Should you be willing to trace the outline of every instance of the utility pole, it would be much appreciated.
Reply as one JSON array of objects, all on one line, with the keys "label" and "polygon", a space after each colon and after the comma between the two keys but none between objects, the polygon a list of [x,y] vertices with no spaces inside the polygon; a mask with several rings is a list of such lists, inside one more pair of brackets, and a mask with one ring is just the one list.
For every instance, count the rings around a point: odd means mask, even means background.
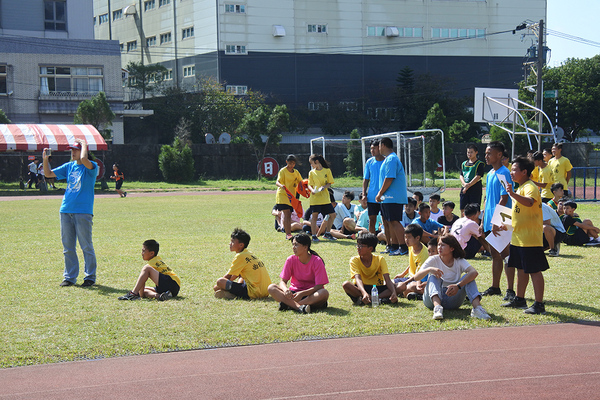
[{"label": "utility pole", "polygon": [[[536,107],[541,110],[543,105],[543,83],[542,76],[544,64],[544,20],[540,20],[539,23],[538,30],[537,69],[536,101]],[[540,112],[538,115],[538,132],[542,133],[543,116]]]}]

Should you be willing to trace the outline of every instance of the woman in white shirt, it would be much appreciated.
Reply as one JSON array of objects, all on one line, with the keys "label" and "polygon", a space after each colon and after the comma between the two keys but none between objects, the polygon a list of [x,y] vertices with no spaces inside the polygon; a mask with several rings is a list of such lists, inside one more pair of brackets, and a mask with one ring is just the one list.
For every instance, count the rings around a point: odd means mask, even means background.
[{"label": "woman in white shirt", "polygon": [[464,259],[465,253],[455,237],[451,235],[439,237],[438,246],[438,255],[430,256],[413,278],[417,281],[430,274],[424,293],[423,298],[424,305],[434,311],[432,319],[439,320],[443,319],[443,309],[458,309],[467,295],[473,306],[471,317],[489,320],[491,318],[480,304],[481,297],[475,282],[478,272]]}]

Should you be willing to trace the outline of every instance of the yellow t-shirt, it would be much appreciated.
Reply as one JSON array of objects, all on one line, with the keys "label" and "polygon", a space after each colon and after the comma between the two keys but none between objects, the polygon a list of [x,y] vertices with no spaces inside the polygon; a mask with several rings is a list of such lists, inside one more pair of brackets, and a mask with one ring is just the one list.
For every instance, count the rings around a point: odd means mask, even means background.
[{"label": "yellow t-shirt", "polygon": [[531,207],[527,207],[513,199],[512,214],[512,218],[513,232],[511,240],[511,245],[522,247],[539,247],[543,246],[543,218],[541,202],[541,196],[537,187],[530,179],[517,189],[516,193],[525,197],[529,197],[534,199],[534,203]]},{"label": "yellow t-shirt", "polygon": [[553,178],[552,170],[549,165],[545,165],[547,166],[543,168],[539,168],[540,171],[539,176],[539,181],[537,182],[543,183],[547,183],[546,187],[541,189],[541,198],[553,198],[553,195],[550,189],[553,183],[554,183]]},{"label": "yellow t-shirt", "polygon": [[548,162],[553,174],[553,179],[555,183],[559,182],[563,184],[565,190],[569,189],[568,188],[568,184],[566,178],[568,172],[572,170],[572,166],[569,159],[563,156],[559,159],[553,158]]},{"label": "yellow t-shirt", "polygon": [[[302,179],[301,174],[295,169],[290,173],[286,166],[279,171],[277,179],[278,182],[283,185],[289,190],[291,194],[295,196],[296,192],[296,188],[298,184]],[[292,205],[284,189],[278,187],[276,195],[276,204],[281,204]]]},{"label": "yellow t-shirt", "polygon": [[[328,183],[333,184],[334,182],[333,177],[329,168],[323,168],[319,171],[313,168],[309,173],[309,185],[314,188],[318,188]],[[330,199],[329,195],[328,190],[323,190],[317,193],[311,194],[310,199],[310,205],[319,205],[330,204]]]},{"label": "yellow t-shirt", "polygon": [[382,256],[373,254],[372,262],[370,267],[365,267],[360,258],[360,256],[355,256],[350,259],[350,271],[353,282],[356,283],[354,277],[359,274],[364,285],[377,285],[381,286],[386,284],[383,275],[389,273],[386,260]]},{"label": "yellow t-shirt", "polygon": [[179,286],[181,286],[181,282],[179,277],[174,273],[172,269],[165,264],[162,260],[160,256],[156,256],[148,261],[148,266],[149,265],[160,273],[166,275],[170,276]]},{"label": "yellow t-shirt", "polygon": [[428,254],[427,247],[423,246],[419,254],[415,254],[412,247],[409,247],[409,268],[408,277],[413,277],[416,273],[426,261],[429,255]]},{"label": "yellow t-shirt", "polygon": [[539,180],[539,169],[538,167],[534,167],[534,168],[532,171],[530,179],[533,181],[537,182],[541,182]]},{"label": "yellow t-shirt", "polygon": [[241,253],[237,253],[227,274],[237,276],[241,276],[247,284],[248,296],[251,298],[260,298],[268,296],[268,286],[272,283],[264,263],[248,250],[244,249]]}]

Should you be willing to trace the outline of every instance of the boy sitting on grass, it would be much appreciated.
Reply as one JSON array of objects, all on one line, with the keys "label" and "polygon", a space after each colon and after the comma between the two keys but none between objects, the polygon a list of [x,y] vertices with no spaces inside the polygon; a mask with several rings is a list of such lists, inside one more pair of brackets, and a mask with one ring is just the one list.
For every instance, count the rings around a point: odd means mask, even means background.
[{"label": "boy sitting on grass", "polygon": [[444,233],[445,227],[441,224],[435,221],[430,218],[430,206],[426,203],[422,202],[419,206],[419,217],[414,219],[411,224],[417,224],[423,229],[423,233],[422,242],[426,243],[432,238],[436,238],[440,235]]},{"label": "boy sitting on grass", "polygon": [[479,204],[473,203],[465,205],[464,212],[465,216],[457,220],[451,228],[450,233],[455,236],[465,253],[465,259],[472,259],[478,253],[482,246],[479,240],[483,235],[480,228],[480,222],[479,218],[480,212]]},{"label": "boy sitting on grass", "polygon": [[240,228],[236,228],[231,235],[230,250],[237,253],[228,272],[224,277],[218,279],[213,289],[216,298],[235,299],[235,298],[252,299],[268,297],[268,286],[272,283],[263,262],[260,260],[247,249],[250,241],[250,235]]},{"label": "boy sitting on grass", "polygon": [[371,303],[371,291],[374,285],[376,285],[381,303],[396,303],[398,300],[396,292],[396,287],[390,278],[387,264],[383,256],[373,254],[378,243],[377,237],[371,233],[361,233],[357,240],[357,246],[358,256],[355,256],[350,259],[350,271],[354,282],[350,281],[344,282],[342,286],[347,295],[352,299],[353,303],[359,305]]},{"label": "boy sitting on grass", "polygon": [[421,241],[423,234],[423,230],[418,224],[409,224],[405,230],[405,240],[409,250],[409,264],[405,270],[400,274],[396,275],[393,282],[398,285],[398,292],[410,300],[421,300],[426,283],[426,277],[424,282],[419,281],[415,282],[413,277],[427,259],[429,255]]},{"label": "boy sitting on grass", "polygon": [[[127,294],[118,298],[120,300],[138,300],[143,297],[154,298],[160,301],[164,301],[176,296],[179,292],[181,283],[180,279],[162,260],[158,255],[159,249],[159,243],[153,239],[143,242],[142,259],[148,263],[142,268],[134,289]],[[155,288],[149,287],[145,287],[145,283],[149,278],[156,284]]]},{"label": "boy sitting on grass", "polygon": [[549,205],[556,211],[558,210],[558,205],[559,201],[563,198],[564,194],[564,187],[562,183],[554,183],[551,187],[551,191],[553,195],[553,198],[546,203]]},{"label": "boy sitting on grass", "polygon": [[430,218],[435,221],[438,221],[438,218],[444,215],[443,210],[438,207],[441,200],[441,199],[440,195],[436,194],[432,194],[429,199],[430,211]]},{"label": "boy sitting on grass", "polygon": [[561,217],[561,220],[566,231],[566,237],[564,241],[566,245],[583,246],[581,245],[593,246],[600,245],[598,238],[600,232],[599,228],[595,227],[590,219],[581,220],[575,213],[577,206],[577,202],[570,200],[562,202],[564,213]]},{"label": "boy sitting on grass", "polygon": [[414,198],[410,197],[412,198],[408,198],[408,203],[405,205],[403,214],[402,215],[402,220],[401,222],[404,228],[411,224],[413,220],[419,216],[416,210],[417,205],[417,201]]},{"label": "boy sitting on grass", "polygon": [[455,207],[455,203],[451,201],[445,201],[443,204],[443,215],[437,218],[437,222],[438,222],[445,226],[450,227],[460,218],[453,213]]}]

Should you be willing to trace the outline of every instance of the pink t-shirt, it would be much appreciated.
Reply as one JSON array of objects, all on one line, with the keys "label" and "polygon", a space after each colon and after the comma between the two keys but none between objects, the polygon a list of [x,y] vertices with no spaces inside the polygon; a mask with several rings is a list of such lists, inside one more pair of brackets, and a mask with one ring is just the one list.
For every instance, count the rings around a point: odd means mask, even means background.
[{"label": "pink t-shirt", "polygon": [[280,276],[282,280],[287,281],[291,279],[290,290],[295,291],[295,292],[310,289],[317,285],[324,285],[329,283],[324,263],[320,257],[312,255],[307,265],[302,263],[297,256],[292,255],[287,258]]},{"label": "pink t-shirt", "polygon": [[456,237],[456,238],[463,249],[465,248],[472,235],[479,237],[479,225],[472,220],[466,217],[462,217],[455,221],[451,229],[451,234]]}]

